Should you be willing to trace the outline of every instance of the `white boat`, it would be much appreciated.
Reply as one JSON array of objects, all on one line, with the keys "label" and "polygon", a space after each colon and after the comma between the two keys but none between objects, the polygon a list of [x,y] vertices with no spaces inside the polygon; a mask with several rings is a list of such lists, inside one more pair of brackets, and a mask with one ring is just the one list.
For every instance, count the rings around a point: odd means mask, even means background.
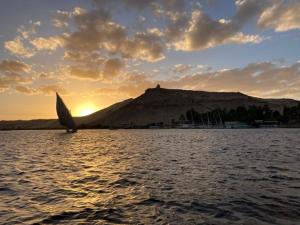
[{"label": "white boat", "polygon": [[62,126],[66,127],[66,131],[69,133],[72,133],[77,131],[76,125],[72,116],[70,112],[66,106],[62,99],[57,92],[56,94],[57,99],[56,104],[56,109],[59,121]]}]

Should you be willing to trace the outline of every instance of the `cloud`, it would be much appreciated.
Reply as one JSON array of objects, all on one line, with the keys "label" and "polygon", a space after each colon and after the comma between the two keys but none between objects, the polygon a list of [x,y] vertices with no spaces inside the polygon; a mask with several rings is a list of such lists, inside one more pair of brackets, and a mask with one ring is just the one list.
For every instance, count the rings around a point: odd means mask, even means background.
[{"label": "cloud", "polygon": [[232,43],[242,44],[251,43],[257,44],[265,39],[257,34],[245,34],[241,31],[247,23],[258,15],[272,2],[268,0],[264,1],[256,0],[236,0],[235,2],[237,10],[235,14],[230,18],[213,19],[212,17],[205,13],[203,9],[196,4],[191,12],[184,11],[177,12],[172,11],[167,13],[168,22],[165,31],[166,39],[170,41],[167,45],[171,48],[174,48],[178,50],[189,51],[199,51],[208,48],[212,48],[221,45]]},{"label": "cloud", "polygon": [[[235,1],[237,9],[236,14],[231,18],[223,18],[215,20],[203,11],[196,1],[166,0],[153,0],[149,1],[127,0],[122,1],[116,0],[95,0],[95,7],[89,11],[79,7],[75,7],[72,11],[55,11],[55,17],[52,22],[55,27],[62,28],[68,27],[68,31],[59,35],[46,37],[31,37],[36,31],[36,27],[40,26],[40,22],[30,22],[30,26],[26,28],[22,25],[18,30],[20,35],[14,39],[5,43],[5,47],[13,54],[24,57],[30,57],[42,50],[54,51],[59,47],[63,47],[69,56],[77,54],[88,54],[91,52],[98,52],[105,58],[111,58],[120,57],[124,59],[139,60],[154,62],[161,60],[165,58],[165,53],[168,49],[188,51],[197,51],[219,45],[230,43],[237,43],[241,44],[250,43],[260,43],[264,39],[256,34],[244,34],[241,30],[246,23],[264,10],[269,1],[249,0],[245,1],[239,0]],[[165,21],[158,27],[146,25],[140,26],[136,29],[122,25],[122,21],[117,22],[115,18],[115,14],[124,7],[131,10],[141,11],[144,18],[148,17]],[[30,49],[23,44],[25,38],[32,46]]]},{"label": "cloud", "polygon": [[189,25],[190,17],[189,13],[185,12],[178,12],[174,11],[176,12],[168,12],[167,15],[167,25],[165,29],[164,30],[165,37],[168,42],[178,41],[176,40],[181,37],[186,31],[186,27]]},{"label": "cloud", "polygon": [[79,7],[75,7],[72,12],[57,10],[55,13],[55,17],[51,22],[52,25],[57,28],[65,28],[69,26],[69,21],[73,16],[78,15],[84,12],[85,12],[85,10]]},{"label": "cloud", "polygon": [[64,67],[64,73],[67,74],[73,78],[92,80],[98,80],[102,78],[102,71],[103,65],[106,60],[102,58],[98,52],[92,52],[72,51],[66,51],[64,55],[64,59],[68,60],[72,64]]},{"label": "cloud", "polygon": [[36,32],[37,27],[41,26],[41,22],[39,21],[34,22],[30,20],[27,26],[22,25],[17,29],[18,35],[12,40],[4,42],[4,47],[12,54],[23,57],[28,58],[29,58],[36,54],[35,50],[24,46],[24,40],[31,39],[29,38],[33,35],[37,33]]},{"label": "cloud", "polygon": [[196,9],[192,12],[191,19],[186,29],[183,33],[183,35],[178,41],[173,44],[177,50],[193,51],[200,50],[207,48],[211,48],[218,45],[230,43],[259,43],[264,39],[258,35],[247,35],[243,34],[240,30],[243,26],[251,17],[250,15],[254,16],[254,10],[247,11],[241,6],[237,13],[232,20],[228,20],[226,23],[222,20],[217,21],[205,14],[205,12],[199,9]]},{"label": "cloud", "polygon": [[[217,91],[238,92],[242,90],[243,93],[260,97],[273,98],[293,98],[300,99],[300,63],[295,63],[291,65],[283,67],[270,62],[261,62],[259,63],[253,63],[249,64],[243,68],[238,68],[214,71],[208,72],[204,72],[192,75],[187,75],[175,80],[150,80],[148,76],[142,73],[128,73],[120,84],[114,84],[114,86],[107,90],[107,95],[117,95],[121,98],[130,97],[136,97],[144,92],[148,88],[155,87],[158,82],[163,88],[173,88],[208,91]],[[105,94],[99,90],[99,94]]]},{"label": "cloud", "polygon": [[274,29],[278,32],[282,32],[294,29],[300,29],[300,2],[296,1],[284,2],[286,1],[279,0],[262,12],[262,13],[259,18],[258,22],[258,26],[262,28],[269,28]]},{"label": "cloud", "polygon": [[25,86],[17,85],[19,86],[15,86],[14,88],[16,91],[21,93],[30,95],[31,94],[35,93],[35,90],[33,89],[31,89]]},{"label": "cloud", "polygon": [[31,49],[25,47],[21,38],[19,36],[14,39],[10,41],[6,41],[4,44],[4,46],[9,52],[18,56],[26,57],[27,58],[32,57],[35,53],[35,51]]},{"label": "cloud", "polygon": [[2,60],[0,63],[0,71],[5,72],[17,72],[15,73],[22,72],[28,72],[30,71],[30,67],[29,65],[25,63],[20,61],[10,60]]},{"label": "cloud", "polygon": [[150,29],[146,31],[140,31],[133,34],[129,34],[124,26],[112,20],[111,12],[107,10],[102,4],[100,8],[89,11],[80,10],[80,13],[64,13],[65,17],[63,18],[68,20],[68,23],[72,22],[77,29],[73,32],[63,34],[62,38],[64,42],[64,46],[69,53],[79,51],[83,52],[100,51],[105,54],[116,55],[125,58],[139,59],[152,62],[160,60],[164,58],[164,52],[165,46],[158,29]]},{"label": "cloud", "polygon": [[191,68],[191,65],[177,64],[175,65],[174,66],[173,71],[177,73],[184,73],[188,72]]},{"label": "cloud", "polygon": [[96,68],[92,69],[82,68],[78,66],[71,66],[70,69],[69,75],[76,78],[83,79],[96,80],[100,79],[101,75],[100,71]]},{"label": "cloud", "polygon": [[88,12],[83,12],[79,14],[72,15],[70,18],[74,23],[77,29],[77,30],[64,36],[65,46],[68,50],[73,50],[87,51],[98,50],[103,47],[104,42],[112,43],[117,44],[113,41],[119,41],[123,40],[124,33],[124,28],[114,22],[110,21],[110,14],[103,10],[93,10]]},{"label": "cloud", "polygon": [[91,52],[77,51],[65,51],[64,54],[64,59],[76,64],[76,65],[80,64],[87,67],[94,66],[98,66],[103,64],[105,60],[105,59],[101,57],[100,53],[95,51]]},{"label": "cloud", "polygon": [[[2,60],[0,63],[0,87],[3,88],[8,88],[10,85],[18,83],[24,83],[28,82],[32,80],[31,76],[29,76],[25,73],[28,73],[31,69],[31,67],[23,62],[11,60]],[[21,75],[24,74],[26,75]]]},{"label": "cloud", "polygon": [[120,59],[110,59],[105,62],[105,63],[103,71],[103,77],[106,78],[116,77],[120,72],[121,69],[123,65]]},{"label": "cloud", "polygon": [[31,66],[20,61],[10,60],[2,60],[0,63],[0,86],[1,92],[2,92],[7,89],[14,85],[29,83],[33,80],[32,76],[28,74],[31,70]]},{"label": "cloud", "polygon": [[[16,36],[13,40],[6,41],[3,46],[12,54],[18,56],[29,58],[35,55],[38,51],[43,50],[48,50],[52,51],[59,47],[63,46],[63,42],[61,37],[59,36],[51,36],[46,38],[44,37],[39,37],[35,38],[32,36],[36,34],[36,28],[42,25],[40,21],[32,22],[34,21],[29,21],[29,25],[25,26],[21,25],[17,30],[19,34],[20,35]],[[30,47],[25,47],[25,41],[27,45],[30,45]]]},{"label": "cloud", "polygon": [[[198,51],[230,43],[244,44],[249,43],[257,44],[265,39],[257,34],[247,34],[242,32],[245,25],[252,19],[259,17],[258,23],[260,27],[271,27],[278,31],[282,31],[299,28],[299,2],[288,3],[278,0],[274,1],[268,0],[235,0],[236,12],[231,18],[214,18],[206,13],[197,1],[167,0],[152,0],[148,1],[130,0],[94,0],[94,8],[90,10],[77,7],[70,11],[56,10],[52,24],[57,28],[68,28],[67,32],[55,36],[43,37],[30,37],[36,34],[36,28],[42,25],[40,21],[34,22],[30,21],[28,26],[21,26],[18,30],[19,35],[13,40],[5,42],[5,48],[13,54],[24,57],[31,57],[39,51],[44,50],[54,51],[59,47],[64,47],[67,54],[74,54],[79,51],[84,53],[99,52],[105,58],[117,57],[154,62],[164,59],[166,50]],[[116,15],[123,8],[141,13],[137,17],[147,21],[143,26],[124,27],[122,21],[116,22]],[[161,20],[160,26],[153,25],[151,20]],[[32,47],[26,47],[23,40],[27,40]],[[137,18],[137,24],[140,23]],[[278,19],[275,15],[279,15]]]},{"label": "cloud", "polygon": [[101,8],[89,11],[80,10],[80,13],[59,13],[65,16],[69,23],[72,22],[75,26],[76,30],[70,33],[66,33],[61,36],[65,50],[64,59],[69,61],[71,64],[69,67],[69,75],[76,78],[95,80],[112,79],[118,75],[123,65],[122,59],[127,59],[134,60],[138,59],[152,62],[160,60],[164,58],[164,54],[165,46],[160,33],[158,29],[151,29],[141,32],[134,33],[129,35],[125,27],[117,23],[112,20],[110,12],[103,7]]},{"label": "cloud", "polygon": [[66,51],[64,54],[64,59],[72,63],[68,66],[64,66],[64,73],[74,78],[83,79],[94,80],[98,80],[102,78],[102,71],[104,64],[107,60],[101,57],[101,56],[98,52],[94,51],[90,52],[80,51]]},{"label": "cloud", "polygon": [[63,41],[61,37],[57,36],[51,36],[47,38],[40,37],[36,38],[35,38],[29,42],[38,50],[51,50],[51,51],[55,50],[59,47],[63,46]]},{"label": "cloud", "polygon": [[7,72],[5,73],[1,73],[0,76],[0,89],[3,91],[9,88],[13,85],[24,83],[28,83],[32,81],[32,78],[30,77],[23,76],[17,73],[13,72]]},{"label": "cloud", "polygon": [[16,91],[23,94],[32,95],[52,95],[56,93],[57,92],[60,94],[64,95],[68,95],[69,93],[66,89],[61,87],[60,85],[54,84],[49,84],[47,85],[43,85],[36,88],[31,87],[27,87],[23,85],[18,85],[13,87],[15,91]]},{"label": "cloud", "polygon": [[273,0],[263,0],[265,1],[257,0],[235,0],[235,5],[237,6],[237,10],[236,14],[232,17],[231,23],[232,25],[239,29],[240,28],[251,19],[254,18],[260,14],[263,10],[274,2]]},{"label": "cloud", "polygon": [[158,61],[165,58],[164,53],[165,48],[164,43],[160,36],[156,33],[155,33],[144,32],[135,34],[134,39],[128,39],[123,42],[119,49],[122,56],[126,58],[134,58],[141,59],[146,61],[153,62]]},{"label": "cloud", "polygon": [[93,66],[88,67],[83,64],[79,64],[70,66],[69,69],[69,74],[72,78],[73,77],[81,79],[96,80],[103,80],[101,81],[107,80],[111,80],[119,75],[120,71],[123,66],[122,60],[115,58],[112,59],[108,59],[102,64],[98,65],[96,64]]},{"label": "cloud", "polygon": [[[265,39],[257,34],[246,34],[242,33],[242,29],[251,19],[255,18],[274,2],[268,0],[264,1],[258,0],[236,0],[235,3],[237,11],[231,18],[223,18],[216,20],[204,12],[197,1],[167,0],[157,1],[158,0],[144,1],[131,0],[121,1],[111,1],[95,0],[99,8],[97,15],[106,15],[101,22],[112,22],[112,13],[117,11],[123,5],[131,9],[144,10],[149,10],[148,12],[152,13],[151,17],[164,21],[159,28],[154,26],[155,33],[151,33],[147,31],[138,31],[133,38],[129,38],[123,27],[120,27],[119,35],[121,42],[116,43],[108,41],[104,44],[104,48],[109,51],[116,53],[120,53],[123,57],[136,58],[152,62],[160,60],[164,58],[165,48],[187,51],[196,51],[221,45],[231,43],[245,44],[246,43],[259,43]],[[89,28],[89,31],[94,31],[94,35],[92,40],[88,45],[93,43],[99,47],[99,42],[105,42],[105,40],[99,40],[98,35],[103,38],[106,32],[95,29],[97,22],[92,24],[88,18],[95,18],[94,12],[86,12],[79,16],[87,19],[80,19],[79,27]],[[78,38],[82,34],[79,32],[75,32]],[[91,32],[83,32],[86,34]]]},{"label": "cloud", "polygon": [[262,37],[258,35],[246,35],[241,32],[236,33],[234,36],[233,36],[228,39],[228,43],[232,42],[233,43],[238,43],[242,44],[251,43],[257,44],[263,41],[265,38]]},{"label": "cloud", "polygon": [[0,86],[5,87],[9,87],[7,86],[15,83],[18,83],[27,82],[27,79],[20,75],[15,73],[9,73],[5,74],[1,74],[0,79]]},{"label": "cloud", "polygon": [[168,87],[183,88],[187,88],[196,90],[217,91],[243,91],[244,93],[262,97],[293,97],[300,98],[300,90],[299,86],[300,82],[300,63],[296,63],[286,67],[282,67],[270,62],[262,62],[260,63],[256,63],[250,64],[243,68],[230,69],[211,72],[207,72],[184,77],[174,81],[167,81],[162,84]]},{"label": "cloud", "polygon": [[[94,0],[93,9],[87,10],[77,7],[70,11],[56,11],[51,24],[58,28],[66,28],[53,36],[43,37],[35,33],[41,22],[31,22],[26,26],[19,26],[18,35],[15,39],[4,42],[4,47],[14,55],[28,58],[40,52],[52,52],[62,47],[64,56],[62,60],[65,74],[74,78],[91,80],[106,83],[110,80],[117,81],[122,80],[128,70],[143,61],[150,62],[156,62],[174,54],[167,54],[173,50],[188,51],[200,51],[204,49],[226,44],[243,44],[250,43],[257,44],[266,39],[258,34],[245,33],[245,28],[249,22],[257,23],[259,27],[275,29],[277,31],[284,31],[299,28],[299,4],[296,0],[290,2],[278,0],[234,0],[236,10],[230,18],[217,18],[206,12],[198,1],[166,0],[151,0],[147,1],[133,0]],[[238,83],[238,87],[250,92],[246,84],[254,82],[258,85],[264,82],[262,78],[267,76],[261,76],[267,71],[266,67],[248,76],[243,75],[235,76],[229,74],[240,74],[240,70],[246,74],[251,67],[235,69],[230,69],[214,72],[207,67],[198,69],[201,73],[183,77],[173,81],[163,81],[162,84],[169,87],[192,88],[206,88],[211,91],[214,86],[223,90],[230,90],[234,88],[231,84]],[[121,86],[123,92],[129,91],[131,96],[147,86],[156,84],[148,73],[148,79],[143,74],[137,75],[130,74]],[[9,87],[16,81],[15,88],[18,92],[37,93],[37,89],[22,86],[18,83],[31,68],[19,67],[18,71],[3,72],[2,83]],[[132,15],[136,17],[136,24],[132,24],[131,17],[121,22],[117,12],[125,9],[131,12],[135,10]],[[192,67],[188,65],[178,64],[169,70],[187,75]],[[0,67],[12,68],[17,66],[7,62],[1,62]],[[274,69],[275,73],[281,69],[272,64],[267,64]],[[199,84],[195,81],[199,78],[203,79]],[[229,79],[232,83],[227,84],[225,79]],[[239,76],[244,78],[247,82],[240,80]],[[191,71],[195,73],[196,67]],[[9,78],[9,73],[14,75]],[[258,68],[258,64],[252,67]],[[44,77],[43,83],[47,82]],[[130,25],[126,25],[129,20]]]},{"label": "cloud", "polygon": [[68,23],[58,19],[53,19],[51,22],[52,26],[56,27],[57,28],[66,28],[68,25]]},{"label": "cloud", "polygon": [[67,90],[59,85],[55,84],[48,84],[50,85],[45,85],[38,88],[37,87],[37,92],[47,95],[51,95],[55,93],[56,92],[60,93],[58,94],[66,95],[70,94]]},{"label": "cloud", "polygon": [[112,87],[108,88],[102,88],[95,91],[95,94],[106,95],[118,97],[119,101],[121,99],[136,97],[144,92],[147,88],[151,87],[155,87],[154,85],[154,81],[150,81],[146,75],[142,73],[134,72],[129,72],[124,75],[124,79],[121,84],[113,84]]},{"label": "cloud", "polygon": [[32,22],[34,21],[29,21],[29,25],[25,26],[21,25],[17,30],[19,34],[20,34],[22,38],[27,39],[31,36],[31,35],[36,34],[36,28],[40,26],[41,26],[41,22],[40,21]]},{"label": "cloud", "polygon": [[212,67],[207,65],[200,64],[199,63],[196,67],[197,70],[202,72],[205,71],[211,71],[212,69]]}]

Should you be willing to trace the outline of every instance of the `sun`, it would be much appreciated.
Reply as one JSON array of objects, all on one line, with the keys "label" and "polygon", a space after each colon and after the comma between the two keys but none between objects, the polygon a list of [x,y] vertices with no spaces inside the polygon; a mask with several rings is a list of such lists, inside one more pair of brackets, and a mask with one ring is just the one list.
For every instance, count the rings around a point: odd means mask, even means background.
[{"label": "sun", "polygon": [[86,104],[79,106],[77,110],[76,111],[76,115],[79,116],[86,116],[91,114],[97,111],[97,109],[94,104],[88,103],[90,104]]}]

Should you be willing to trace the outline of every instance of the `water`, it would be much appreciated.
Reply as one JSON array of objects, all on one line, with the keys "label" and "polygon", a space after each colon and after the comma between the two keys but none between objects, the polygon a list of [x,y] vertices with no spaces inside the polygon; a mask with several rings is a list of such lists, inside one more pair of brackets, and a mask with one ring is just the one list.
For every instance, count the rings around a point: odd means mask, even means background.
[{"label": "water", "polygon": [[176,224],[180,225],[197,224],[300,224],[300,129],[254,129],[252,130],[82,130],[73,134],[65,134],[60,131],[4,131],[0,133],[0,224]]}]

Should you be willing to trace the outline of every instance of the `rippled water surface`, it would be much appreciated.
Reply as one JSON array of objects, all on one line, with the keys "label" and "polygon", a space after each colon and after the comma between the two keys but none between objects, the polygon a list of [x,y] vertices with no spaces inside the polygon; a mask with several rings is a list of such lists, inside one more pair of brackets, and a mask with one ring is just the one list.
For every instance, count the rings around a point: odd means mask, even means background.
[{"label": "rippled water surface", "polygon": [[201,224],[300,224],[300,129],[254,129],[252,130],[82,130],[73,134],[66,134],[61,131],[0,131],[0,224],[6,224],[176,224],[180,225]]}]

